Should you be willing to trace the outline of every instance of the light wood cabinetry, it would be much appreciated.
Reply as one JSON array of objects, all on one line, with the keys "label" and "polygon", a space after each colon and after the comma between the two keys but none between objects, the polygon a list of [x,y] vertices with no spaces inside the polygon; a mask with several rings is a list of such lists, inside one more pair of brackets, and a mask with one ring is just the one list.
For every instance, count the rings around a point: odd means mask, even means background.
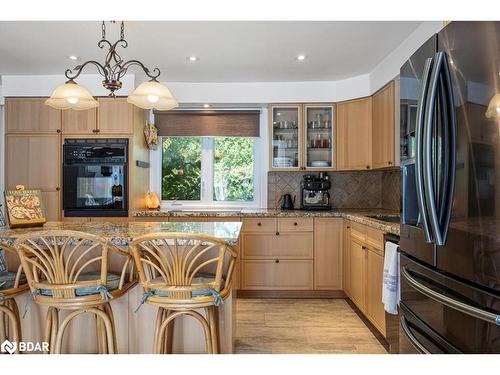
[{"label": "light wood cabinetry", "polygon": [[269,106],[269,127],[270,169],[275,171],[310,170],[329,171],[335,169],[335,105],[331,103],[307,104],[297,104],[287,103],[285,104],[273,104]]},{"label": "light wood cabinetry", "polygon": [[313,262],[310,260],[283,260],[279,259],[273,260],[248,260],[242,259],[242,289],[251,290],[308,290],[312,289],[313,279]]},{"label": "light wood cabinetry", "polygon": [[62,111],[62,127],[63,133],[68,134],[97,134],[97,110],[98,109],[94,108],[89,110],[66,110]]},{"label": "light wood cabinetry", "polygon": [[127,103],[126,98],[98,98],[99,105],[97,113],[98,113],[98,133],[103,135],[110,134],[132,134],[134,129],[133,112],[133,105]]},{"label": "light wood cabinetry", "polygon": [[337,169],[342,170],[363,170],[372,168],[372,97],[343,102],[337,105],[337,135],[338,139],[337,146]]},{"label": "light wood cabinetry", "polygon": [[314,218],[314,288],[317,290],[323,289],[330,290],[342,290],[342,256],[343,228],[343,219],[339,218]]},{"label": "light wood cabinetry", "polygon": [[350,279],[351,275],[350,274],[350,255],[349,251],[350,237],[350,225],[349,221],[345,220],[344,221],[343,245],[342,248],[342,265],[343,285],[343,289],[347,296],[351,298]]},{"label": "light wood cabinetry", "polygon": [[381,301],[382,297],[383,265],[384,260],[383,243],[383,233],[377,230],[365,226],[361,224],[347,221],[345,228],[348,239],[348,243],[344,250],[349,261],[344,263],[347,281],[344,286],[346,293],[361,311],[381,333],[382,335],[386,336],[386,320],[384,307]]},{"label": "light wood cabinetry", "polygon": [[390,167],[395,165],[395,149],[394,145],[395,141],[395,88],[394,81],[392,81],[373,95],[373,115],[372,138],[372,164],[373,168],[381,168]]},{"label": "light wood cabinetry", "polygon": [[5,105],[6,133],[24,133],[28,134],[35,133],[56,133],[61,131],[61,111],[56,110],[44,104],[46,98],[5,98]]},{"label": "light wood cabinetry", "polygon": [[5,183],[6,189],[15,189],[16,185],[22,184],[28,189],[41,189],[47,218],[50,220],[57,220],[60,216],[60,170],[58,167],[60,164],[60,135],[57,134],[53,135],[44,134],[34,135],[8,134],[5,138],[6,149],[5,160],[6,171],[5,178]]}]

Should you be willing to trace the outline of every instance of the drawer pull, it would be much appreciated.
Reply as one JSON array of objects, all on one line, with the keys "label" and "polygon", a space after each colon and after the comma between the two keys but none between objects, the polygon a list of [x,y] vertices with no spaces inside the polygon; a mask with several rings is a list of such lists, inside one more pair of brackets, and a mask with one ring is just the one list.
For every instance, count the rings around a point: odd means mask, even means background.
[{"label": "drawer pull", "polygon": [[278,258],[277,260],[276,258],[275,263],[279,263],[280,262]]},{"label": "drawer pull", "polygon": [[257,226],[261,226],[262,224],[263,223],[259,222],[258,221]]},{"label": "drawer pull", "polygon": [[294,222],[294,226],[298,226],[298,223],[296,222]]},{"label": "drawer pull", "polygon": [[277,230],[276,235],[280,235],[280,234]]},{"label": "drawer pull", "polygon": [[367,250],[367,247],[366,246],[362,246],[363,251],[364,250]]}]

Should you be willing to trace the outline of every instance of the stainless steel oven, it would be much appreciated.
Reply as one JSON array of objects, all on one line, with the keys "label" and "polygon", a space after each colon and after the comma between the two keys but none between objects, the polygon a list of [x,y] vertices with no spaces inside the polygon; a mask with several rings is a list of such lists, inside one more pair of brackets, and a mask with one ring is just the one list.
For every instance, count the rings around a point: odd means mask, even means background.
[{"label": "stainless steel oven", "polygon": [[63,203],[64,215],[68,217],[107,216],[128,216],[128,139],[66,139],[63,148]]}]

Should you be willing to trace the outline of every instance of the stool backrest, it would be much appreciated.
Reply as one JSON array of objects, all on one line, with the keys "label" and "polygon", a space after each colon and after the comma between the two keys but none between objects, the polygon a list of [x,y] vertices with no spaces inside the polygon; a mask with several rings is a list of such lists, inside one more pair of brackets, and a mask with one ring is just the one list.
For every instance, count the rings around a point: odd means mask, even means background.
[{"label": "stool backrest", "polygon": [[[223,288],[229,288],[237,254],[225,241],[209,236],[181,233],[161,233],[153,233],[136,238],[130,246],[143,288],[147,291],[153,289],[168,292],[168,297],[174,299],[191,298],[194,291],[210,288],[218,292]],[[196,278],[207,271],[212,275],[209,282],[195,282]]]},{"label": "stool backrest", "polygon": [[[50,231],[41,231],[29,233],[19,237],[14,243],[14,247],[18,253],[25,273],[32,292],[43,292],[44,297],[48,295],[54,298],[75,298],[75,289],[92,287],[105,286],[107,278],[108,244],[105,239],[83,232],[60,230],[52,230]],[[95,270],[95,276],[90,279],[80,280],[81,275]]]}]

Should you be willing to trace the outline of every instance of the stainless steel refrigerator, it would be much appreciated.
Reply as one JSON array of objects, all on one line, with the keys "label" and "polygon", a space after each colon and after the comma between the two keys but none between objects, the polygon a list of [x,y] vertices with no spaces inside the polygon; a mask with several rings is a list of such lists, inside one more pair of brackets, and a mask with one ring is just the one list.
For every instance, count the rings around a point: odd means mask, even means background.
[{"label": "stainless steel refrigerator", "polygon": [[402,200],[400,248],[401,299],[400,308],[400,353],[500,353],[500,45],[500,22],[452,22],[421,46],[402,67],[400,72],[401,156]]}]

